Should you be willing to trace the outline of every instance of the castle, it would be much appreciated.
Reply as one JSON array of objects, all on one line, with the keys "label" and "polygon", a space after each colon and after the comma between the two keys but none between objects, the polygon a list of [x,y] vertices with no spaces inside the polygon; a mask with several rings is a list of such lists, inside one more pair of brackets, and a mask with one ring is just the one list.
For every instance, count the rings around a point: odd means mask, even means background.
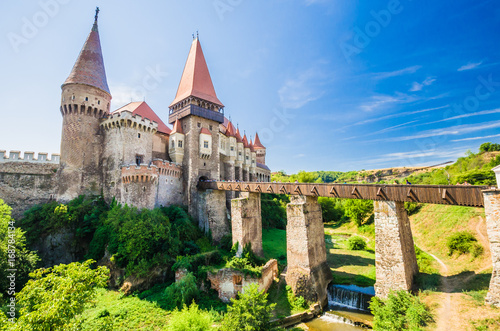
[{"label": "castle", "polygon": [[[0,151],[0,197],[13,205],[26,208],[26,200],[35,203],[53,199],[65,202],[82,194],[103,194],[108,202],[114,198],[120,203],[146,208],[176,204],[187,205],[195,217],[204,212],[196,205],[198,197],[197,184],[201,180],[252,181],[270,181],[270,170],[265,164],[266,150],[256,133],[253,141],[241,133],[224,115],[224,106],[216,94],[199,40],[194,37],[174,101],[169,106],[169,128],[145,102],[132,102],[114,111],[109,110],[112,97],[107,82],[98,29],[97,13],[95,21],[69,76],[62,85],[60,110],[63,118],[60,156],[55,154],[49,160],[46,154],[40,153],[37,160],[33,152],[26,152],[23,159],[19,151],[11,151],[8,158],[5,151]],[[227,199],[235,197],[228,193]]]}]

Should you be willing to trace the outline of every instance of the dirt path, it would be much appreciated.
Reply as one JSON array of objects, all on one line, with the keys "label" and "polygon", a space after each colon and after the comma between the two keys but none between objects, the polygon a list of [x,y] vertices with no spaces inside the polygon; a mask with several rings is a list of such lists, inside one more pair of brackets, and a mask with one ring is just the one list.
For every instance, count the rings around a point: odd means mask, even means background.
[{"label": "dirt path", "polygon": [[[441,282],[441,291],[444,293],[440,294],[442,303],[436,312],[436,330],[452,330],[458,325],[460,325],[460,302],[461,293],[454,293],[454,290],[462,284],[465,284],[478,274],[486,270],[491,267],[491,262],[488,263],[480,269],[475,271],[473,274],[461,279],[456,278],[454,282],[450,280],[449,268],[444,262],[434,255],[428,252],[426,252],[437,261],[440,266]],[[484,223],[482,216],[476,225],[475,231],[479,237],[481,244],[485,246],[485,251],[489,251],[489,241],[482,232],[481,228]]]},{"label": "dirt path", "polygon": [[448,268],[444,262],[434,255],[426,252],[431,256],[438,262],[440,266],[441,282],[441,289],[444,295],[443,304],[439,308],[436,313],[436,322],[437,330],[450,330],[449,326],[450,318],[452,314],[451,294],[453,290],[453,287],[447,276],[448,276]]}]

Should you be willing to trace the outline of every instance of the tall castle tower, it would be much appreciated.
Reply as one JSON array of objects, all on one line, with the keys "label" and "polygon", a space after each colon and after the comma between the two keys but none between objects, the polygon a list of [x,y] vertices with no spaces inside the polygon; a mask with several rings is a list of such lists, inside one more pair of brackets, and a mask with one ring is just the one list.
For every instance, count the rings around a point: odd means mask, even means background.
[{"label": "tall castle tower", "polygon": [[100,127],[100,120],[109,114],[111,97],[107,82],[99,37],[97,20],[99,11],[97,8],[94,24],[70,74],[62,86],[61,107],[60,109],[63,117],[61,145],[61,160],[60,164],[58,198],[60,200],[69,200],[81,194],[88,193],[100,194],[102,179],[101,159],[103,148],[103,134]]},{"label": "tall castle tower", "polygon": [[186,188],[185,202],[189,207],[189,212],[197,219],[200,213],[197,206],[199,197],[196,193],[196,186],[200,178],[213,179],[220,179],[219,130],[219,124],[224,123],[223,105],[217,97],[215,91],[199,40],[195,38],[192,43],[179,86],[174,100],[169,107],[169,123],[173,124],[178,120],[177,126],[181,125],[177,132],[182,132],[184,136],[183,155],[177,154],[175,158],[177,163],[182,157],[184,187]]}]

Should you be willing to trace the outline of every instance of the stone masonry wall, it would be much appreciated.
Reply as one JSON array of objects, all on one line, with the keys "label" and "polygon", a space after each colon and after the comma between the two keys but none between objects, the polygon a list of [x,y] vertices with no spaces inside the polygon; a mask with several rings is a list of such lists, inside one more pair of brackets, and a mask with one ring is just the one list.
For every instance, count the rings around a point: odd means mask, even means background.
[{"label": "stone masonry wall", "polygon": [[239,292],[244,293],[245,289],[248,285],[257,283],[259,286],[259,291],[267,291],[273,283],[274,278],[276,278],[278,274],[278,265],[277,260],[271,258],[262,268],[262,276],[259,278],[255,278],[244,275],[241,271],[230,269],[219,269],[216,274],[208,273],[208,278],[211,283],[211,287],[217,291],[220,299],[224,302],[229,303],[231,298],[235,298]]},{"label": "stone masonry wall", "polygon": [[375,290],[377,297],[386,298],[390,290],[408,290],[412,289],[414,276],[418,273],[418,269],[409,219],[403,202],[383,201],[374,201],[376,245],[375,249],[376,257],[376,279]]},{"label": "stone masonry wall", "polygon": [[19,219],[25,211],[34,205],[45,203],[55,198],[57,185],[56,172],[59,164],[41,163],[32,163],[11,162],[7,163],[0,163],[0,198],[13,208],[13,215],[14,219]]},{"label": "stone masonry wall", "polygon": [[240,256],[244,246],[250,243],[253,251],[256,255],[263,257],[262,238],[261,198],[259,193],[255,193],[241,192],[241,198],[231,200],[231,215],[232,235],[233,245],[239,243],[238,253]]},{"label": "stone masonry wall", "polygon": [[491,253],[493,269],[488,292],[486,298],[486,303],[495,306],[500,307],[500,190],[486,190],[488,191],[483,191],[485,207],[487,230]]},{"label": "stone masonry wall", "polygon": [[287,259],[288,267],[286,277],[287,284],[291,286],[295,294],[305,297],[307,300],[320,303],[323,307],[327,305],[327,287],[332,278],[331,271],[326,261],[326,248],[324,238],[324,230],[321,207],[318,203],[316,197],[302,196],[290,196],[290,202],[287,206]]},{"label": "stone masonry wall", "polygon": [[199,225],[201,229],[208,233],[210,230],[213,241],[219,242],[223,236],[230,233],[231,229],[226,206],[226,200],[225,191],[211,190],[204,191],[198,191],[198,208],[197,213],[199,216]]}]

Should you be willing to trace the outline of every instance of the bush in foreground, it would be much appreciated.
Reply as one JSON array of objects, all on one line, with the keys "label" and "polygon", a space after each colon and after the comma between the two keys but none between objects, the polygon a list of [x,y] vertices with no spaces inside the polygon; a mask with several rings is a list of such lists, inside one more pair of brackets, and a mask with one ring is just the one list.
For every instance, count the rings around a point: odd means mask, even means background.
[{"label": "bush in foreground", "polygon": [[213,323],[213,319],[208,311],[200,310],[197,304],[193,300],[193,302],[188,308],[184,303],[183,309],[181,310],[176,309],[172,312],[170,320],[169,319],[167,330],[170,331],[197,331],[216,330],[212,327]]},{"label": "bush in foreground", "polygon": [[408,330],[414,331],[421,330],[428,322],[432,321],[432,316],[425,304],[421,302],[419,298],[405,291],[399,291],[397,292],[391,291],[385,300],[375,297],[372,298],[370,305],[370,309],[374,317],[374,329],[377,330],[391,331]]},{"label": "bush in foreground", "polygon": [[232,305],[228,307],[228,312],[225,316],[220,329],[222,331],[233,331],[237,330],[254,331],[274,330],[271,324],[272,311],[276,305],[274,304],[269,305],[267,299],[267,294],[258,290],[258,284],[252,284],[244,289],[244,293],[240,293],[238,299],[231,299]]}]

